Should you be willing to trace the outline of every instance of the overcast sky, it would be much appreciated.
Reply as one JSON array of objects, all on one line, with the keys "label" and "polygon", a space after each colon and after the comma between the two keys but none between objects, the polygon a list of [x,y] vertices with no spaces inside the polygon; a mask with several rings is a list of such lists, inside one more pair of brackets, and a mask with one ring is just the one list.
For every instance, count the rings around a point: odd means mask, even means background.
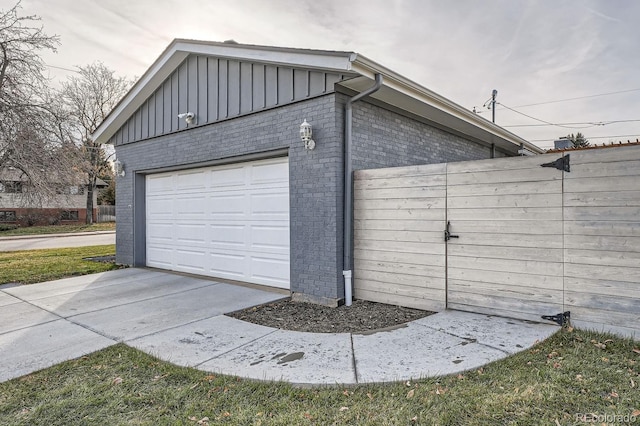
[{"label": "overcast sky", "polygon": [[[57,53],[44,56],[54,79],[63,79],[71,73],[54,67],[70,68],[100,61],[121,75],[140,77],[175,37],[217,41],[232,39],[242,43],[304,48],[355,51],[409,78],[470,110],[475,106],[490,120],[491,113],[481,105],[491,96],[492,89],[498,90],[496,123],[544,148],[552,147],[554,138],[579,131],[596,143],[640,138],[640,8],[640,0],[541,0],[537,1],[499,0],[193,0],[22,0],[22,14],[39,14],[46,33],[60,35],[61,45]],[[549,126],[509,110],[505,106],[553,124],[573,123],[563,127]],[[6,9],[14,4],[14,0],[0,0],[1,8]],[[578,100],[547,103],[571,98],[583,98]],[[623,120],[627,123],[599,124]],[[537,125],[529,127],[509,127],[515,125]]]}]

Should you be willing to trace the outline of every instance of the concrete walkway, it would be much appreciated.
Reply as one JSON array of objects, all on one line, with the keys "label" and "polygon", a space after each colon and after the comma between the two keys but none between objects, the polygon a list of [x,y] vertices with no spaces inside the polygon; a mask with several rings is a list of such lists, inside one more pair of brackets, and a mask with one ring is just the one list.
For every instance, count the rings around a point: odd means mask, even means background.
[{"label": "concrete walkway", "polygon": [[207,371],[263,380],[283,380],[298,384],[346,384],[393,381],[456,373],[475,368],[525,349],[546,338],[558,330],[556,326],[454,311],[442,312],[393,329],[365,334],[325,334],[285,331],[252,324],[226,317],[224,313],[281,299],[285,294],[151,270],[132,268],[26,286],[0,288],[0,382],[36,371],[122,342],[170,362]]}]

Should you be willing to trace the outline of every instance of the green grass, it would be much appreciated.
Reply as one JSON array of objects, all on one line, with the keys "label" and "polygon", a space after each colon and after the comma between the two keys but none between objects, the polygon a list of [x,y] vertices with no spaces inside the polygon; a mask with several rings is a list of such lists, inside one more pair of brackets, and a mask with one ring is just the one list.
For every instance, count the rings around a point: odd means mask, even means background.
[{"label": "green grass", "polygon": [[115,223],[98,223],[100,224],[86,225],[66,225],[44,226],[21,227],[14,229],[3,231],[0,232],[0,237],[5,236],[41,235],[63,233],[72,233],[98,231],[111,231],[115,230]]},{"label": "green grass", "polygon": [[465,374],[395,384],[340,387],[295,388],[287,384],[251,381],[174,366],[121,344],[0,385],[0,424],[33,425],[133,424],[138,425],[323,425],[340,424],[375,425],[558,425],[585,424],[576,418],[577,413],[637,416],[640,423],[640,351],[638,343],[606,335],[575,330],[560,332],[532,349]]},{"label": "green grass", "polygon": [[103,245],[74,248],[65,248],[4,252],[0,252],[0,284],[9,283],[15,283],[28,284],[58,279],[71,276],[82,275],[111,270],[120,268],[112,263],[101,263],[82,259],[89,257],[115,255],[115,245]]}]

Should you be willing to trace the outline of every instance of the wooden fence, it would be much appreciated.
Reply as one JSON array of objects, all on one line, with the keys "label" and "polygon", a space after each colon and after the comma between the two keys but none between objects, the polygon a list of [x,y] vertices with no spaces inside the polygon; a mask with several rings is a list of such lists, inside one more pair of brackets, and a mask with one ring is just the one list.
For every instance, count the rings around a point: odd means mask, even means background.
[{"label": "wooden fence", "polygon": [[97,214],[96,221],[97,223],[110,222],[116,222],[115,206],[109,205],[97,205]]},{"label": "wooden fence", "polygon": [[[611,331],[626,335],[640,335],[640,146],[569,152],[568,171],[563,170],[562,154],[359,171],[355,173],[355,207],[354,294],[357,298],[439,311],[448,308],[533,320],[570,310],[574,325]],[[448,222],[452,238],[445,242],[444,233]]]}]

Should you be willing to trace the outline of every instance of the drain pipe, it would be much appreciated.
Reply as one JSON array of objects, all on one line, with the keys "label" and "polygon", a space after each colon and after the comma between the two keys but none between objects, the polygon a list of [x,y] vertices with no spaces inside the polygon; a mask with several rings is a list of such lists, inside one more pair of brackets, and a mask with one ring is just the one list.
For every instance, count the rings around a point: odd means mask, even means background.
[{"label": "drain pipe", "polygon": [[343,219],[344,223],[343,238],[343,248],[344,254],[343,271],[345,294],[345,302],[346,306],[351,306],[352,302],[352,259],[351,259],[353,235],[353,191],[352,148],[352,137],[353,103],[377,91],[381,88],[383,81],[383,76],[376,73],[374,85],[368,89],[349,99],[345,106],[345,148],[344,171],[344,204]]}]

